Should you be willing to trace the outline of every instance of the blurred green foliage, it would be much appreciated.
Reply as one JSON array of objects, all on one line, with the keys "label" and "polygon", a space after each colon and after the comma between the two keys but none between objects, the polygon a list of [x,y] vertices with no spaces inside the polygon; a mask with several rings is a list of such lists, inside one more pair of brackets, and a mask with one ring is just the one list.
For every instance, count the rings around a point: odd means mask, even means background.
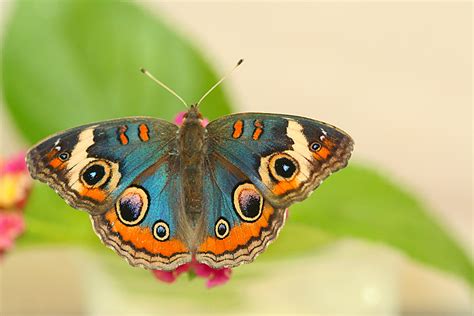
[{"label": "blurred green foliage", "polygon": [[[19,130],[32,143],[54,132],[93,121],[133,115],[147,115],[170,119],[183,108],[180,102],[139,73],[138,69],[143,66],[149,69],[172,87],[186,99],[194,101],[217,80],[216,73],[189,41],[180,36],[158,17],[131,3],[108,1],[21,1],[17,3],[6,32],[2,49],[2,83],[5,102]],[[261,258],[265,260],[276,260],[291,256],[314,253],[318,248],[342,237],[355,237],[386,244],[399,250],[418,261],[458,275],[474,285],[473,263],[462,249],[412,196],[370,169],[353,165],[334,175],[306,201],[291,208],[289,221],[278,239]],[[28,231],[20,242],[26,246],[67,243],[97,248],[100,243],[94,234],[86,214],[72,209],[45,185],[36,185],[26,210]],[[231,111],[230,102],[221,88],[209,95],[203,110],[205,116],[212,119]]]},{"label": "blurred green foliage", "polygon": [[330,232],[333,237],[349,237],[362,238],[389,245],[403,251],[407,255],[421,262],[459,275],[467,280],[470,284],[474,286],[474,276],[472,262],[461,247],[446,232],[429,213],[422,204],[409,193],[401,189],[383,176],[366,167],[352,166],[332,176],[307,200],[292,207],[292,220],[297,223],[317,228],[325,232]]},{"label": "blurred green foliage", "polygon": [[[177,112],[185,110],[184,106],[165,90],[160,88],[138,70],[142,67],[146,68],[170,86],[189,102],[195,102],[218,79],[204,59],[190,43],[174,32],[158,18],[131,3],[114,1],[19,1],[5,33],[2,54],[3,94],[18,128],[29,141],[36,142],[42,137],[79,124],[125,116],[144,115],[172,119]],[[208,98],[203,106],[206,110],[206,116],[211,119],[230,112],[229,102],[221,89],[217,89]]]}]

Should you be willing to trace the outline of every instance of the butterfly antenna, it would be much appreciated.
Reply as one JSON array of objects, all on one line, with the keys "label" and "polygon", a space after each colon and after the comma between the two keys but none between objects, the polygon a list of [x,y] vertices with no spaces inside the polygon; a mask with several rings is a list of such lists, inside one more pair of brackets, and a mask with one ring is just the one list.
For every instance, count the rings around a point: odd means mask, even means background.
[{"label": "butterfly antenna", "polygon": [[169,92],[177,98],[187,107],[189,107],[187,103],[185,102],[183,98],[180,97],[177,93],[162,82],[156,78],[144,68],[140,68],[140,71],[151,79]]},{"label": "butterfly antenna", "polygon": [[198,107],[203,100],[218,86],[231,74],[232,74],[235,69],[242,64],[244,60],[242,59],[240,59],[234,67],[226,74],[216,83],[202,96],[198,102],[197,101],[196,107]]}]

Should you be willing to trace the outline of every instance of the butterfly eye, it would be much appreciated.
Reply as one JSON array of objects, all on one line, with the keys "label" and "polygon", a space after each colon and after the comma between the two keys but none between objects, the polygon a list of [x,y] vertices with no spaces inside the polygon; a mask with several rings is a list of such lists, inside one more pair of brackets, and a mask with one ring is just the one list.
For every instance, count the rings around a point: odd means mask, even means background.
[{"label": "butterfly eye", "polygon": [[165,241],[169,238],[170,234],[169,227],[167,223],[163,221],[157,221],[153,226],[153,234],[156,239],[160,241]]},{"label": "butterfly eye", "polygon": [[118,217],[122,223],[128,226],[134,226],[139,224],[144,218],[147,212],[148,208],[148,196],[144,190],[144,189],[137,187],[128,187],[124,192],[119,199],[116,204],[116,212]]},{"label": "butterfly eye", "polygon": [[317,142],[313,142],[310,146],[310,150],[314,152],[316,152],[320,150],[321,148],[321,144],[320,144]]},{"label": "butterfly eye", "polygon": [[217,222],[215,226],[215,232],[216,236],[220,239],[223,239],[228,236],[228,235],[230,231],[229,227],[229,223],[223,218],[220,218]]},{"label": "butterfly eye", "polygon": [[70,154],[67,152],[61,152],[58,156],[59,159],[64,162],[65,161],[66,161],[70,158]]}]

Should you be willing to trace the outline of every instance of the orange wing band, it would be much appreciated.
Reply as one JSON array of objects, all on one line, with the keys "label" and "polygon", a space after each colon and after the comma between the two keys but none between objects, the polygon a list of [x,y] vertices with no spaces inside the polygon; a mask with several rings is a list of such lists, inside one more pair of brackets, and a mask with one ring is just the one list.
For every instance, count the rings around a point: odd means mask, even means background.
[{"label": "orange wing band", "polygon": [[237,139],[241,137],[243,133],[243,127],[244,125],[242,120],[238,120],[234,123],[233,128],[234,129],[233,132],[232,137],[235,139]]},{"label": "orange wing band", "polygon": [[128,130],[127,126],[121,126],[119,130],[119,140],[122,145],[124,145],[128,144],[129,141],[127,136],[126,134],[127,128]]},{"label": "orange wing band", "polygon": [[255,129],[252,136],[253,140],[258,140],[262,134],[263,132],[263,124],[260,120],[256,120],[254,124],[255,128]]},{"label": "orange wing band", "polygon": [[244,246],[248,243],[251,238],[260,236],[262,229],[268,227],[269,223],[267,219],[274,213],[274,209],[268,204],[265,206],[261,216],[257,221],[250,223],[244,222],[239,225],[232,228],[228,236],[221,240],[214,237],[207,237],[203,244],[199,247],[198,252],[210,252],[217,255],[222,254],[227,251],[232,251],[239,247]]},{"label": "orange wing band", "polygon": [[169,257],[177,253],[181,253],[189,251],[185,245],[180,241],[175,239],[171,239],[167,241],[157,241],[153,236],[151,229],[146,227],[134,226],[130,227],[125,225],[120,222],[114,209],[108,211],[105,217],[111,223],[113,223],[111,229],[114,233],[118,233],[123,241],[132,244],[134,248],[145,249],[147,252],[164,256]]},{"label": "orange wing band", "polygon": [[149,130],[147,125],[145,124],[140,124],[139,127],[139,137],[141,141],[146,142],[149,140]]}]

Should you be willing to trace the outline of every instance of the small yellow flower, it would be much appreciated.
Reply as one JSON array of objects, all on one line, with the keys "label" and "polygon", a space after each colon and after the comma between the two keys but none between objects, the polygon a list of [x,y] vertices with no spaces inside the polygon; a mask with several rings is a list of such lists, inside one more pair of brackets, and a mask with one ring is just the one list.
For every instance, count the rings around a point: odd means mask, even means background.
[{"label": "small yellow flower", "polygon": [[15,211],[19,211],[23,208],[29,193],[32,184],[31,179],[28,173],[24,158],[26,154],[22,153],[7,160],[0,158],[0,212]]},{"label": "small yellow flower", "polygon": [[21,153],[7,160],[0,158],[0,259],[5,252],[13,247],[15,241],[24,231],[25,225],[22,211],[28,197],[32,183],[31,179],[29,176],[25,162],[25,154]]}]

